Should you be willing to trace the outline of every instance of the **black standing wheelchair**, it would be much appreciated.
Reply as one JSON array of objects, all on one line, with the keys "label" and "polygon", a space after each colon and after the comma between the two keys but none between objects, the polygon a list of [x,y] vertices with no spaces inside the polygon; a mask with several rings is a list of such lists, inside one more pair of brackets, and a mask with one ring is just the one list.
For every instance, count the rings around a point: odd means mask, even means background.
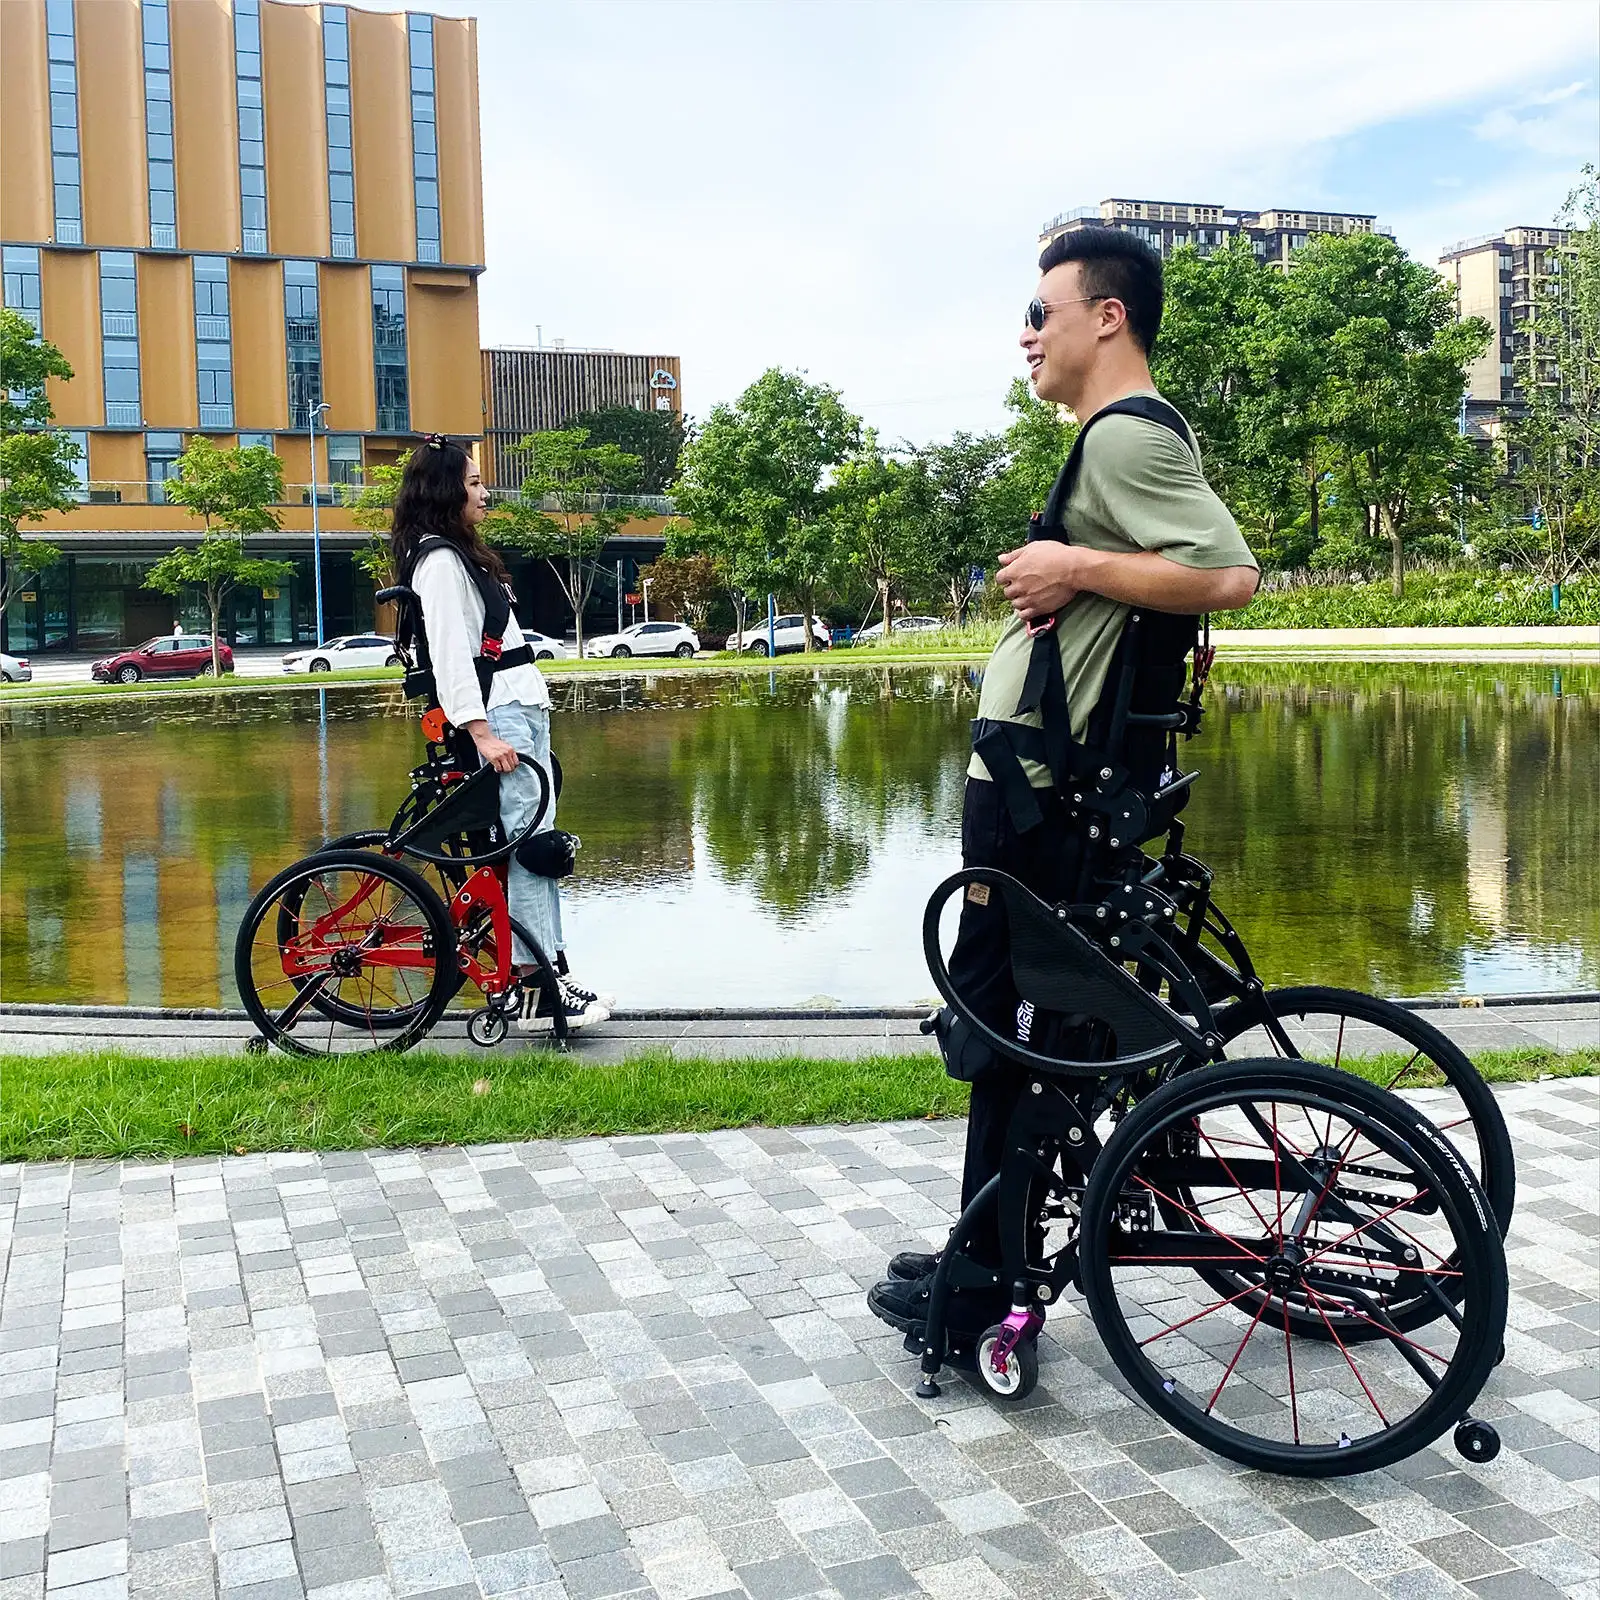
[{"label": "black standing wheelchair", "polygon": [[[1494,1429],[1468,1412],[1502,1351],[1509,1290],[1503,1244],[1516,1186],[1510,1140],[1494,1099],[1463,1053],[1421,1017],[1371,996],[1329,988],[1266,989],[1236,928],[1211,900],[1212,872],[1185,851],[1181,811],[1196,775],[1177,771],[1177,740],[1199,731],[1210,639],[1195,644],[1187,691],[1153,706],[1136,694],[1137,612],[1112,670],[1096,749],[1077,762],[1064,799],[1082,845],[1075,897],[1049,904],[1012,876],[982,867],[955,872],[934,890],[923,920],[924,953],[945,1006],[924,1024],[951,1057],[952,1040],[976,1041],[1021,1082],[998,1171],[962,1211],[939,1258],[925,1317],[905,1339],[922,1361],[918,1396],[935,1397],[944,1365],[969,1372],[997,1399],[1023,1400],[1038,1381],[1037,1335],[1070,1289],[1080,1294],[1098,1335],[1132,1392],[1168,1424],[1214,1452],[1253,1468],[1309,1477],[1372,1471],[1414,1453],[1451,1428],[1462,1456],[1486,1462],[1500,1449]],[[941,913],[956,895],[1003,909],[1015,988],[1027,1007],[1070,1025],[1023,1043],[959,992],[941,943]],[[950,1294],[961,1290],[1010,1294],[1011,1313],[976,1337],[951,1330]],[[1156,785],[1135,783],[1123,755],[1132,739],[1163,738],[1170,756]],[[998,1233],[1000,1260],[973,1245]]]}]

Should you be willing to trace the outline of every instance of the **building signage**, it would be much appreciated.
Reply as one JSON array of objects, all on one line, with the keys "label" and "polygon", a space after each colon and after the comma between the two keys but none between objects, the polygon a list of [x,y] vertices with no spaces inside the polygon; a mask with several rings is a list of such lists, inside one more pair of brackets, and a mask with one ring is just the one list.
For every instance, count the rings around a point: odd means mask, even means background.
[{"label": "building signage", "polygon": [[658,390],[675,390],[677,386],[677,381],[673,375],[665,369],[656,369],[652,374],[650,381],[651,388]]}]

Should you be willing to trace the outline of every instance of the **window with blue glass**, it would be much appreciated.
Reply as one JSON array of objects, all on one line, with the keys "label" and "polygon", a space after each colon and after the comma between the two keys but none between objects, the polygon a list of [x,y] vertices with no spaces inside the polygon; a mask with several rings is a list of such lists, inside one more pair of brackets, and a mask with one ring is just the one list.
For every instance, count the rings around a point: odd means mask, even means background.
[{"label": "window with blue glass", "polygon": [[404,271],[399,266],[376,266],[371,267],[376,406],[376,427],[381,433],[410,432],[407,367],[405,295]]},{"label": "window with blue glass", "polygon": [[134,253],[105,251],[99,256],[105,422],[108,427],[135,428],[142,426],[136,269]]},{"label": "window with blue glass", "polygon": [[226,257],[194,257],[193,264],[199,416],[201,430],[231,430],[233,426],[233,394],[228,262]]},{"label": "window with blue glass", "polygon": [[322,380],[320,346],[320,320],[317,264],[313,261],[286,261],[284,265],[286,341],[288,357],[288,389],[290,428],[297,431],[308,427],[308,411],[322,402]]},{"label": "window with blue glass", "polygon": [[242,250],[247,253],[267,253],[268,246],[259,0],[233,0],[238,117],[238,141],[241,201]]},{"label": "window with blue glass", "polygon": [[325,113],[328,151],[331,252],[334,257],[352,258],[356,254],[355,203],[353,165],[348,20],[345,6],[322,7],[325,74]]},{"label": "window with blue glass", "polygon": [[428,15],[407,15],[408,28],[414,163],[414,194],[418,261],[431,262],[441,261],[441,239],[437,150],[434,62],[433,18]]},{"label": "window with blue glass", "polygon": [[54,241],[60,244],[82,244],[83,236],[74,13],[73,0],[46,0],[47,46],[54,201]]},{"label": "window with blue glass", "polygon": [[151,504],[166,503],[165,484],[179,476],[178,462],[183,450],[183,439],[180,432],[152,432],[145,435],[145,446],[147,473],[147,499]]},{"label": "window with blue glass", "polygon": [[177,248],[177,230],[170,52],[167,0],[142,0],[147,159],[151,247],[171,249]]},{"label": "window with blue glass", "polygon": [[89,436],[86,430],[56,430],[77,448],[77,454],[70,463],[76,482],[75,487],[68,494],[81,503],[90,500],[89,483]]},{"label": "window with blue glass", "polygon": [[40,254],[37,247],[5,245],[0,257],[3,262],[4,305],[25,317],[32,325],[36,333],[42,331]]}]

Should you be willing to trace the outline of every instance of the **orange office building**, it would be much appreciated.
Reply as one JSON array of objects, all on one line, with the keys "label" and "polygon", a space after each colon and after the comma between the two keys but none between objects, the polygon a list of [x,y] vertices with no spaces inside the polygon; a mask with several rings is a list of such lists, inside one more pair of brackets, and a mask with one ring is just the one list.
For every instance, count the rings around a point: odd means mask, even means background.
[{"label": "orange office building", "polygon": [[350,559],[365,538],[339,503],[338,486],[360,482],[364,466],[394,460],[416,435],[439,431],[475,439],[483,433],[476,280],[484,261],[475,23],[468,19],[265,0],[0,0],[0,218],[5,304],[23,313],[72,363],[74,378],[50,385],[56,423],[81,445],[79,506],[35,526],[67,558],[42,572],[7,611],[3,642],[14,651],[102,650],[200,619],[140,585],[153,560],[201,531],[184,510],[164,504],[163,484],[191,435],[274,448],[286,469],[280,533],[252,537],[251,553],[292,558],[296,576],[276,590],[235,595],[227,629],[235,644],[269,645],[313,638],[312,483],[322,532],[326,632],[372,626],[371,585]]}]

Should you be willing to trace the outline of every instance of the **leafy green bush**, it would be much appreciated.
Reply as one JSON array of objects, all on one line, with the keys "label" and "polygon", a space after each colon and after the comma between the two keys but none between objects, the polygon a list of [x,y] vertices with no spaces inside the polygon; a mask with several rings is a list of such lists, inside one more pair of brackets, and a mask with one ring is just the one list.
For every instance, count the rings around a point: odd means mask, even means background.
[{"label": "leafy green bush", "polygon": [[1408,574],[1404,597],[1395,600],[1386,577],[1374,580],[1298,585],[1261,593],[1242,611],[1213,615],[1213,625],[1222,628],[1286,628],[1579,625],[1600,623],[1600,577],[1589,574],[1562,587],[1559,613],[1552,609],[1550,586],[1527,574],[1470,570],[1421,571]]}]

